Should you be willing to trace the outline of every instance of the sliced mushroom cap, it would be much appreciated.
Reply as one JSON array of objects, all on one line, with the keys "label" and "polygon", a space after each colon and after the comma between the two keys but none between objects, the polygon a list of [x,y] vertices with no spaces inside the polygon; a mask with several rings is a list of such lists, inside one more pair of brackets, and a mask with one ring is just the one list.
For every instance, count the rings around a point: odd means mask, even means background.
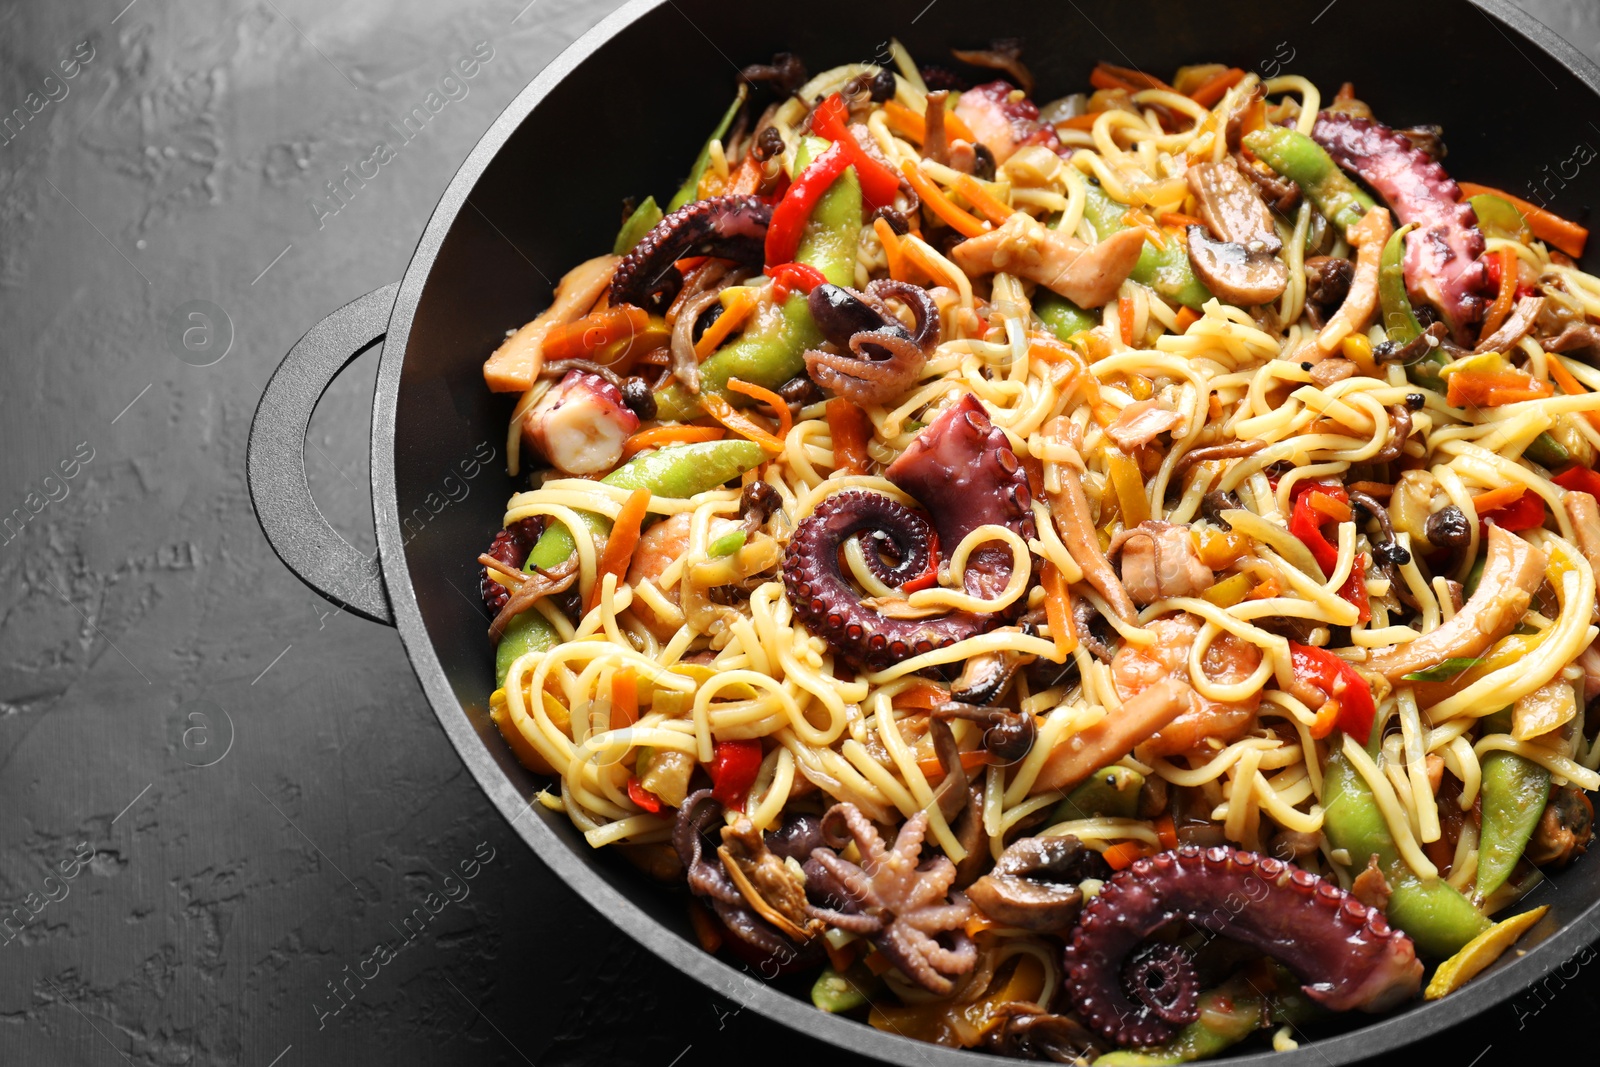
[{"label": "sliced mushroom cap", "polygon": [[992,756],[1009,763],[1024,759],[1031,749],[1036,737],[1036,724],[1031,714],[1002,707],[982,707],[967,703],[952,701],[940,705],[931,711],[935,722],[956,718],[976,722],[985,727],[981,745]]},{"label": "sliced mushroom cap", "polygon": [[1244,244],[1214,240],[1201,226],[1191,224],[1188,228],[1189,256],[1197,274],[1213,293],[1228,303],[1243,307],[1250,307],[1271,302],[1281,295],[1288,283],[1287,269],[1275,254],[1262,250],[1253,251]]},{"label": "sliced mushroom cap", "polygon": [[966,704],[982,706],[994,703],[1003,697],[1022,661],[1021,655],[1001,650],[975,655],[967,660],[959,677],[951,689],[952,700]]},{"label": "sliced mushroom cap", "polygon": [[968,899],[993,921],[1035,932],[1049,932],[1065,929],[1075,922],[1082,907],[1082,895],[1077,884],[1086,879],[1109,877],[1110,871],[1100,855],[1069,834],[1059,836],[1024,838],[1007,847],[991,872],[967,888]]},{"label": "sliced mushroom cap", "polygon": [[1283,245],[1276,232],[1270,211],[1255,187],[1246,179],[1232,159],[1225,159],[1219,162],[1198,164],[1189,168],[1186,175],[1187,181],[1196,198],[1200,214],[1213,234],[1222,241],[1244,245],[1247,249],[1276,254]]}]

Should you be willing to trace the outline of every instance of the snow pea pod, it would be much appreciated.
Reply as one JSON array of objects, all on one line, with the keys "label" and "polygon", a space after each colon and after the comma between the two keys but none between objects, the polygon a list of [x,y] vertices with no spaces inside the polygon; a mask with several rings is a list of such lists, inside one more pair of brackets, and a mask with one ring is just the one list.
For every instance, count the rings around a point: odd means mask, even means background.
[{"label": "snow pea pod", "polygon": [[[1158,248],[1147,239],[1130,277],[1135,281],[1150,287],[1165,298],[1197,311],[1213,295],[1195,274],[1185,244],[1174,236],[1168,238],[1165,248]],[[1086,184],[1087,196],[1084,212],[1100,241],[1130,226],[1123,220],[1129,208],[1114,200],[1097,184],[1090,182]]]},{"label": "snow pea pod", "polygon": [[[741,439],[678,445],[639,455],[602,479],[602,483],[626,490],[646,489],[658,497],[685,498],[714,489],[760,464],[767,456],[757,443]],[[545,651],[555,646],[557,633],[536,609],[523,612],[510,622],[496,651],[496,686],[503,686],[512,662],[529,651]],[[529,554],[524,570],[555,568],[568,559],[576,548],[571,531],[562,523],[552,523]],[[593,536],[603,537],[610,532],[611,520],[594,512],[577,513]]]},{"label": "snow pea pod", "polygon": [[1057,339],[1066,342],[1077,333],[1091,329],[1100,324],[1100,317],[1085,310],[1063,297],[1042,287],[1034,296],[1033,311]]},{"label": "snow pea pod", "polygon": [[1329,154],[1311,138],[1288,127],[1270,126],[1244,135],[1243,145],[1279,174],[1299,186],[1319,212],[1346,234],[1375,205],[1375,201],[1341,170]]},{"label": "snow pea pod", "polygon": [[[1550,791],[1550,772],[1537,763],[1513,752],[1494,751],[1484,755],[1481,764],[1482,825],[1474,896],[1481,902],[1506,882],[1521,857],[1544,812]],[[1505,733],[1511,730],[1510,708],[1483,719],[1483,730],[1487,733]]]},{"label": "snow pea pod", "polygon": [[697,199],[699,183],[710,160],[711,145],[726,135],[748,94],[747,83],[740,83],[735,99],[703,146],[687,178],[666,208],[666,213],[670,213]]},{"label": "snow pea pod", "polygon": [[613,255],[627,255],[665,216],[652,195],[645,199],[630,215],[621,228],[614,242]]},{"label": "snow pea pod", "polygon": [[[699,367],[701,391],[726,396],[726,383],[731,376],[772,390],[805,371],[804,352],[824,341],[809,311],[805,293],[791,293],[781,305],[766,307],[738,338],[711,355]],[[853,167],[845,170],[816,204],[794,258],[796,262],[816,268],[834,285],[854,285],[856,249],[862,224],[862,193]],[[656,393],[657,417],[664,421],[686,421],[701,414],[698,398],[673,379]],[[807,137],[797,151],[796,174],[831,144],[825,139]]]}]

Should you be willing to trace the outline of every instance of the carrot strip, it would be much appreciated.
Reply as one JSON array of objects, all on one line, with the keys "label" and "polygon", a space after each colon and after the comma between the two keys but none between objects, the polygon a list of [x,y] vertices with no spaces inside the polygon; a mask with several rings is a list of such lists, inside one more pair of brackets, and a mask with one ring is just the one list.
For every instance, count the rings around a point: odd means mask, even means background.
[{"label": "carrot strip", "polygon": [[954,204],[938,186],[914,164],[908,161],[902,167],[902,171],[924,205],[932,209],[935,214],[959,233],[966,237],[975,237],[988,231],[986,224]]},{"label": "carrot strip", "polygon": [[950,700],[949,690],[930,681],[920,680],[898,694],[893,699],[894,707],[927,710]]},{"label": "carrot strip", "polygon": [[1098,89],[1125,89],[1131,92],[1136,92],[1148,89],[1157,89],[1174,92],[1173,87],[1160,79],[1138,70],[1101,62],[1092,71],[1089,80],[1092,86]]},{"label": "carrot strip", "polygon": [[1016,210],[1004,203],[983,187],[981,183],[969,175],[963,175],[956,180],[955,191],[959,193],[981,214],[997,225],[1004,223]]},{"label": "carrot strip", "polygon": [[873,227],[884,249],[891,278],[900,281],[909,281],[905,273],[903,255],[899,237],[885,218],[879,217],[873,220]]},{"label": "carrot strip", "polygon": [[611,693],[612,705],[610,717],[610,729],[616,730],[634,725],[638,720],[637,677],[632,669],[617,670],[612,677]]},{"label": "carrot strip", "polygon": [[734,408],[726,398],[716,393],[702,393],[701,403],[706,412],[730,431],[756,443],[769,452],[776,454],[784,450],[784,443],[744,413]]},{"label": "carrot strip", "polygon": [[1363,492],[1381,500],[1388,500],[1392,495],[1394,487],[1389,484],[1371,481],[1354,481],[1347,484],[1347,490]]},{"label": "carrot strip", "polygon": [[1574,258],[1581,258],[1589,232],[1586,228],[1497,188],[1469,182],[1459,182],[1463,199],[1482,194],[1498,196],[1514,205],[1526,220],[1533,235]]},{"label": "carrot strip", "polygon": [[1063,576],[1053,563],[1045,562],[1041,570],[1041,584],[1045,592],[1045,605],[1047,622],[1050,628],[1052,639],[1063,662],[1074,650],[1078,643]]},{"label": "carrot strip", "polygon": [[730,177],[725,195],[750,195],[759,191],[764,174],[762,164],[756,160],[753,153],[747,153],[738,168]]},{"label": "carrot strip", "polygon": [[626,459],[644,450],[658,448],[675,443],[696,443],[718,440],[725,436],[723,428],[688,425],[664,425],[641,431],[632,435],[624,442],[622,458]]},{"label": "carrot strip", "polygon": [[1503,486],[1471,497],[1475,510],[1480,514],[1502,508],[1519,500],[1527,490],[1522,484]]},{"label": "carrot strip", "polygon": [[792,416],[788,404],[777,394],[770,390],[731,376],[726,383],[728,389],[758,401],[771,408],[778,421],[778,429],[775,435],[779,440],[786,439],[792,427]]},{"label": "carrot strip", "polygon": [[1309,732],[1314,739],[1321,739],[1327,737],[1332,731],[1337,722],[1340,705],[1336,700],[1327,700],[1317,711],[1313,722],[1309,728]]},{"label": "carrot strip", "polygon": [[1193,225],[1207,226],[1204,221],[1194,216],[1175,211],[1161,212],[1157,217],[1158,223],[1162,226],[1170,226],[1185,227]]},{"label": "carrot strip", "polygon": [[1271,576],[1254,587],[1246,596],[1246,600],[1259,600],[1277,597],[1282,591],[1281,583],[1275,576]]},{"label": "carrot strip", "polygon": [[[1553,353],[1548,356],[1546,361],[1550,375],[1567,395],[1581,395],[1588,392],[1563,364],[1559,356]],[[1600,432],[1600,412],[1590,410],[1583,413],[1593,428]]]},{"label": "carrot strip", "polygon": [[1057,123],[1056,127],[1074,130],[1087,131],[1091,130],[1103,111],[1099,112],[1090,112],[1070,117]]},{"label": "carrot strip", "polygon": [[836,972],[842,974],[850,967],[856,956],[857,946],[854,942],[847,944],[842,948],[836,948],[824,937],[822,941],[831,965]]},{"label": "carrot strip", "polygon": [[[936,758],[925,759],[917,762],[918,769],[930,784],[935,784],[947,775],[943,764]],[[978,749],[960,753],[960,761],[963,769],[969,772],[989,764],[991,758],[985,750]]]},{"label": "carrot strip", "polygon": [[1497,296],[1485,314],[1482,327],[1482,336],[1487,337],[1494,333],[1504,322],[1511,310],[1515,299],[1517,284],[1517,257],[1513,250],[1506,248],[1498,252],[1501,268],[1500,286]]},{"label": "carrot strip", "polygon": [[893,967],[893,963],[881,951],[873,951],[865,954],[862,959],[865,966],[876,976],[881,976]]},{"label": "carrot strip", "polygon": [[1102,858],[1115,870],[1122,870],[1127,868],[1136,860],[1145,854],[1142,846],[1134,842],[1121,842],[1110,846],[1103,851]]},{"label": "carrot strip", "polygon": [[1119,326],[1122,343],[1129,347],[1133,347],[1133,323],[1134,313],[1133,302],[1130,296],[1124,295],[1118,297],[1118,312]]},{"label": "carrot strip", "polygon": [[997,929],[1002,925],[975,913],[972,918],[968,919],[964,925],[963,930],[969,938],[990,930]]},{"label": "carrot strip", "polygon": [[871,461],[866,447],[873,434],[872,424],[864,412],[852,402],[842,397],[827,401],[826,414],[831,436],[835,470],[853,474],[865,474]]},{"label": "carrot strip", "polygon": [[1203,83],[1190,94],[1190,98],[1203,107],[1212,108],[1219,102],[1229,89],[1240,82],[1245,77],[1245,71],[1240,68],[1233,67],[1214,75]]},{"label": "carrot strip", "polygon": [[1170,814],[1164,814],[1155,821],[1155,828],[1161,844],[1168,849],[1174,849],[1178,847],[1179,841],[1175,829],[1174,820]]},{"label": "carrot strip", "polygon": [[1182,307],[1176,316],[1176,333],[1182,335],[1191,326],[1201,318],[1199,313],[1188,307]]},{"label": "carrot strip", "polygon": [[[920,143],[926,139],[926,127],[925,116],[917,113],[893,100],[888,100],[884,106],[886,120],[891,129]],[[975,143],[977,139],[968,125],[954,111],[946,110],[945,125],[947,135]]]},{"label": "carrot strip", "polygon": [[1455,408],[1472,404],[1489,407],[1543,398],[1553,395],[1554,390],[1550,383],[1538,380],[1520,370],[1502,371],[1460,371],[1450,376],[1447,391],[1446,402]]},{"label": "carrot strip", "polygon": [[754,290],[744,287],[734,287],[727,291],[729,295],[722,314],[706,329],[694,347],[696,358],[702,361],[709,357],[722,343],[731,334],[742,325],[754,309],[759,299]]},{"label": "carrot strip", "polygon": [[619,513],[606,540],[597,570],[595,582],[585,606],[585,612],[593,610],[599,600],[605,574],[614,574],[620,582],[627,570],[638,542],[642,522],[646,514],[651,495],[648,489],[638,489],[631,493]]},{"label": "carrot strip", "polygon": [[648,314],[642,309],[628,304],[595,312],[569,324],[553,326],[543,340],[542,353],[547,362],[582,358],[612,342],[641,333],[650,326]]},{"label": "carrot strip", "polygon": [[1121,219],[1126,226],[1138,226],[1144,230],[1148,239],[1160,250],[1164,251],[1167,247],[1168,237],[1160,228],[1149,214],[1137,208],[1130,208]]}]

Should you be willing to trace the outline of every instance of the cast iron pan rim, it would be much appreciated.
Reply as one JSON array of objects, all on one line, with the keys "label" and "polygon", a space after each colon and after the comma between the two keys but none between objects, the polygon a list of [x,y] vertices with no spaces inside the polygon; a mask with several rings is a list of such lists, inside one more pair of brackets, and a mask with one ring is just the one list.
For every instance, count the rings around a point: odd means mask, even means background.
[{"label": "cast iron pan rim", "polygon": [[[1001,1060],[991,1055],[954,1050],[886,1034],[856,1021],[820,1012],[808,1003],[753,978],[677,936],[612,887],[538,818],[525,818],[532,803],[514,788],[459,705],[431,643],[412,588],[399,525],[395,461],[395,421],[400,374],[410,327],[435,256],[459,213],[474,209],[467,198],[488,165],[519,125],[561,80],[640,17],[672,0],[632,0],[601,21],[566,49],[528,85],[487,130],[446,189],[419,242],[397,296],[378,374],[372,430],[373,507],[384,577],[399,633],[423,690],[449,740],[495,807],[540,859],[613,924],[668,963],[711,990],[780,1023],[848,1051],[893,1063],[911,1058],[934,1067],[992,1067]],[[1530,986],[1600,935],[1599,900],[1521,958],[1440,1001],[1415,1006],[1394,1017],[1284,1053],[1268,1051],[1232,1058],[1228,1062],[1319,1065],[1349,1063],[1402,1047],[1486,1011]],[[1600,68],[1537,20],[1504,0],[1469,0],[1482,11],[1556,60],[1600,98]]]}]

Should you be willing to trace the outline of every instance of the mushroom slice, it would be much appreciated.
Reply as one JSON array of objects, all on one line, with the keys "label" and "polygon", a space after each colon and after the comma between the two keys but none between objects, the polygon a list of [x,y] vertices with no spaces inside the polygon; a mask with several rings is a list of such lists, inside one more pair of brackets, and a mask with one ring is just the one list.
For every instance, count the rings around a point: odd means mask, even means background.
[{"label": "mushroom slice", "polygon": [[1190,258],[1196,272],[1216,296],[1236,306],[1250,307],[1271,302],[1279,297],[1287,286],[1288,278],[1287,269],[1276,255],[1259,248],[1255,250],[1244,244],[1215,240],[1200,226],[1188,226],[1188,245]]},{"label": "mushroom slice", "polygon": [[1255,188],[1243,175],[1232,159],[1225,159],[1216,163],[1205,163],[1190,167],[1186,174],[1187,181],[1196,198],[1200,214],[1213,234],[1223,241],[1243,245],[1252,250],[1275,255],[1283,246],[1276,232],[1270,211]]},{"label": "mushroom slice", "polygon": [[951,689],[951,699],[960,703],[983,706],[994,703],[1003,697],[1016,671],[1023,663],[1023,656],[1004,650],[977,654],[966,661],[961,674]]},{"label": "mushroom slice", "polygon": [[1052,932],[1066,929],[1075,922],[1082,907],[1082,895],[1077,884],[1085,879],[1108,877],[1110,872],[1098,854],[1072,835],[1024,838],[1006,848],[990,873],[974,882],[967,890],[968,899],[993,921],[1035,932]]}]

